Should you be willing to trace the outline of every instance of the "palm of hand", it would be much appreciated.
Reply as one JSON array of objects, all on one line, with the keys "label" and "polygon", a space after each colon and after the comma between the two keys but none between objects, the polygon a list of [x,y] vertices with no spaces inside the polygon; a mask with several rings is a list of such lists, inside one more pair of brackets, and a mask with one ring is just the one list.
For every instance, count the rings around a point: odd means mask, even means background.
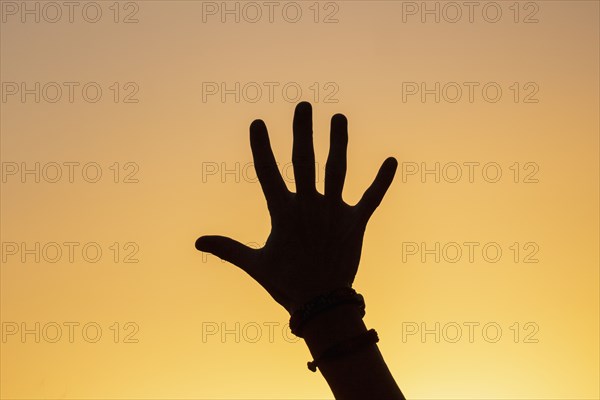
[{"label": "palm of hand", "polygon": [[322,194],[308,201],[292,195],[284,210],[272,217],[272,230],[264,248],[259,251],[255,279],[281,304],[290,311],[300,306],[319,294],[343,287],[351,287],[358,268],[365,225],[362,225],[351,207],[345,204],[331,204]]},{"label": "palm of hand", "polygon": [[297,193],[293,193],[288,190],[277,168],[264,123],[257,119],[250,127],[251,144],[256,172],[264,192],[271,217],[272,229],[264,247],[260,249],[252,249],[232,239],[220,236],[203,236],[196,241],[196,249],[207,251],[240,267],[261,284],[274,299],[291,313],[316,296],[343,287],[351,287],[359,265],[363,236],[368,220],[381,201],[393,179],[397,165],[396,159],[390,157],[382,165],[373,183],[355,206],[349,206],[341,199],[346,170],[347,122],[343,115],[337,113],[331,120],[331,145],[326,167],[325,195],[318,193],[315,188],[314,152],[312,142],[312,112],[310,104],[303,102],[296,107],[293,127],[294,133],[293,162]]}]

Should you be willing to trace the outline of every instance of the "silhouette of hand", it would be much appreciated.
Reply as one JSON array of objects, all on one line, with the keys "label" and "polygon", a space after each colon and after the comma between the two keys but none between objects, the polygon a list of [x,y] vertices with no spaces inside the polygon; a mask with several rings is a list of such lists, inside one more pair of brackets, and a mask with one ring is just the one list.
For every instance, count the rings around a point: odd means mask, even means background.
[{"label": "silhouette of hand", "polygon": [[250,127],[250,140],[256,172],[265,196],[271,219],[272,230],[264,247],[260,249],[253,249],[227,237],[217,236],[203,236],[196,240],[196,249],[213,254],[240,267],[265,288],[274,299],[291,313],[318,295],[343,287],[351,287],[358,269],[364,233],[368,220],[380,203],[392,181],[397,167],[397,161],[392,157],[385,160],[374,181],[354,207],[342,201],[342,191],[346,174],[347,120],[343,114],[335,114],[331,120],[330,149],[326,165],[325,195],[318,193],[315,186],[315,160],[312,136],[312,109],[310,103],[302,102],[296,106],[293,123],[293,146],[292,157],[296,189],[296,194],[288,190],[278,170],[270,144],[266,126],[262,120],[254,120]]}]

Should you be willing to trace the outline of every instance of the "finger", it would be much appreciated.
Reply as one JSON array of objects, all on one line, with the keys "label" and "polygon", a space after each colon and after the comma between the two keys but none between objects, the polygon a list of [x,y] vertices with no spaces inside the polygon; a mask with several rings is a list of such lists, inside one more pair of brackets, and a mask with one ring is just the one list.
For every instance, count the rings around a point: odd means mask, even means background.
[{"label": "finger", "polygon": [[330,143],[329,153],[326,165],[325,180],[325,196],[335,200],[341,200],[346,172],[347,162],[347,145],[348,141],[347,120],[345,116],[341,114],[335,114],[331,120]]},{"label": "finger", "polygon": [[302,195],[311,194],[316,192],[315,183],[315,160],[312,133],[312,108],[309,102],[300,102],[295,109],[293,124],[293,143],[292,158],[296,188],[296,192]]},{"label": "finger", "polygon": [[254,120],[250,126],[250,141],[253,157],[255,170],[265,196],[269,210],[271,210],[279,204],[288,192],[287,187],[278,169],[270,144],[267,128],[262,120]]},{"label": "finger", "polygon": [[244,245],[237,241],[227,237],[219,236],[202,236],[196,240],[195,245],[197,250],[210,253],[239,267],[249,273],[253,266],[254,258],[256,254],[256,250]]},{"label": "finger", "polygon": [[367,221],[381,202],[394,177],[398,163],[396,159],[392,157],[385,160],[380,168],[376,177],[372,184],[365,192],[357,205],[359,212],[363,217]]}]

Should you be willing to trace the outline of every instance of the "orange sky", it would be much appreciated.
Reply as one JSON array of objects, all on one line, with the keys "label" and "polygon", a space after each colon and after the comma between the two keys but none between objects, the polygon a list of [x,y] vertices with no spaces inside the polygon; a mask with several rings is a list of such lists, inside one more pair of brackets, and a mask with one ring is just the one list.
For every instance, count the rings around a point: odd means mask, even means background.
[{"label": "orange sky", "polygon": [[265,242],[270,228],[266,205],[253,170],[247,127],[255,117],[266,120],[273,149],[290,189],[294,189],[291,158],[293,108],[298,100],[312,101],[319,190],[328,148],[330,116],[340,111],[349,118],[348,172],[343,199],[356,203],[386,157],[395,156],[400,163],[395,181],[368,226],[355,288],[367,298],[366,324],[379,332],[382,354],[407,398],[599,398],[598,253],[599,5],[593,1],[479,2],[472,8],[454,2],[393,2],[275,2],[272,9],[262,3],[192,1],[84,2],[69,7],[59,2],[0,2],[1,132],[1,319],[0,394],[2,398],[201,398],[332,398],[324,379],[307,371],[308,349],[288,332],[286,312],[240,269],[194,250],[194,239],[203,234],[223,234],[257,246]]}]

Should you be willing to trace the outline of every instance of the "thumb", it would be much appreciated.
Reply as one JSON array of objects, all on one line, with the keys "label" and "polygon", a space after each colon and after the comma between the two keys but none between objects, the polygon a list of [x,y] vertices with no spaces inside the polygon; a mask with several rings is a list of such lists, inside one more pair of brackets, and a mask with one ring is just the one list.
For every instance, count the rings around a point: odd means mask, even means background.
[{"label": "thumb", "polygon": [[213,235],[215,236],[203,236],[197,239],[195,243],[195,246],[197,250],[210,253],[241,268],[247,272],[251,266],[256,253],[256,250],[228,237]]}]

